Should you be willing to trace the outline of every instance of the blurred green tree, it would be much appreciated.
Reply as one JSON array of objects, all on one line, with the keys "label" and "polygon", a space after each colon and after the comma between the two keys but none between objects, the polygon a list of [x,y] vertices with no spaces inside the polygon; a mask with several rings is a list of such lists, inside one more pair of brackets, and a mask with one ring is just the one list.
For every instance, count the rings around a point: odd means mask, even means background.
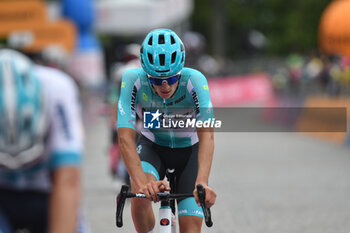
[{"label": "blurred green tree", "polygon": [[[272,0],[195,0],[195,5],[194,12],[191,19],[192,29],[201,33],[207,38],[210,51],[209,52],[217,56],[240,57],[260,53],[271,55],[281,55],[293,52],[309,52],[317,50],[318,32],[318,27],[321,16],[324,10],[332,0],[296,0],[292,1]],[[251,43],[252,32],[257,32],[265,37],[265,45],[258,48]],[[223,44],[224,50],[218,50],[217,42]],[[217,30],[217,24],[223,24],[223,30]],[[219,10],[223,19],[217,19]],[[214,35],[221,32],[224,35]]]}]

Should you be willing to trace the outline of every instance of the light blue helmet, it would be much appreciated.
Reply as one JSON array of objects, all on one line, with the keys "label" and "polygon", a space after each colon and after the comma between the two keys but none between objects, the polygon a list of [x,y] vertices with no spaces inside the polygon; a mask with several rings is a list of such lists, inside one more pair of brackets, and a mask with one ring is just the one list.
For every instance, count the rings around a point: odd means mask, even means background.
[{"label": "light blue helmet", "polygon": [[16,169],[27,165],[34,161],[43,154],[45,137],[47,132],[47,117],[45,105],[45,101],[43,97],[44,92],[38,78],[34,75],[32,62],[27,57],[16,51],[8,49],[0,49],[0,141],[0,166],[4,166],[11,169]]},{"label": "light blue helmet", "polygon": [[164,77],[174,75],[180,72],[184,66],[185,60],[185,49],[183,44],[181,40],[173,30],[167,29],[157,29],[152,31],[148,34],[144,40],[140,51],[141,63],[142,67],[147,74],[151,76]]}]

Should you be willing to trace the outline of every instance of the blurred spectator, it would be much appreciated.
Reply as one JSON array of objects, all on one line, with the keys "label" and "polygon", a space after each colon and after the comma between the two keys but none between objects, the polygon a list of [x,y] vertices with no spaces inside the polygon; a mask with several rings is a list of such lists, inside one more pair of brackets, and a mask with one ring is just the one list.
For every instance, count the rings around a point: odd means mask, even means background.
[{"label": "blurred spectator", "polygon": [[341,59],[341,69],[343,70],[342,79],[342,84],[346,86],[346,87],[350,87],[350,58],[346,56],[343,56]]},{"label": "blurred spectator", "polygon": [[24,229],[33,233],[60,233],[87,232],[82,216],[79,210],[81,192],[80,171],[79,167],[81,163],[83,142],[83,131],[78,100],[78,92],[76,86],[69,76],[58,70],[51,68],[35,65],[29,59],[19,52],[8,49],[0,49],[0,112],[1,116],[0,121],[0,233],[7,233],[17,232]]},{"label": "blurred spectator", "polygon": [[303,57],[298,54],[292,54],[287,57],[286,63],[290,78],[290,84],[294,91],[298,91],[302,76],[302,70],[304,63]]},{"label": "blurred spectator", "polygon": [[288,71],[287,69],[283,67],[279,67],[276,72],[276,73],[272,75],[271,80],[272,78],[272,84],[275,89],[279,92],[287,88],[288,86]]},{"label": "blurred spectator", "polygon": [[320,58],[316,56],[313,56],[305,66],[305,78],[307,82],[311,82],[315,80],[316,80],[317,76],[318,77],[322,70],[323,64]]},{"label": "blurred spectator", "polygon": [[330,62],[331,60],[331,64],[329,72],[330,80],[329,84],[327,88],[328,93],[332,96],[338,96],[340,93],[341,88],[341,84],[340,84],[342,76],[342,72],[340,64],[340,57],[336,56],[332,56]]},{"label": "blurred spectator", "polygon": [[329,82],[330,78],[330,74],[329,74],[331,66],[331,64],[327,56],[323,55],[321,57],[322,65],[323,63],[322,69],[319,75],[319,79],[323,90],[325,90]]}]

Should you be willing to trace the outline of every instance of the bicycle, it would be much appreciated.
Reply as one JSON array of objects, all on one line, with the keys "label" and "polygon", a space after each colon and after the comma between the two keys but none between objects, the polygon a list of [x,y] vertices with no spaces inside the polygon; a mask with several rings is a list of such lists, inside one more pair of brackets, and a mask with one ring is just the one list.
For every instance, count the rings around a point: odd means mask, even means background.
[{"label": "bicycle", "polygon": [[[175,182],[174,169],[167,169],[166,176],[168,180],[171,190],[170,192],[166,191],[161,193],[157,193],[158,197],[160,198],[161,204],[159,211],[159,219],[160,217],[159,226],[159,233],[176,233],[176,215],[175,200],[183,198],[193,197],[193,194],[176,194],[171,192],[174,190]],[[123,185],[118,195],[116,200],[117,204],[116,215],[116,226],[120,228],[123,226],[123,218],[122,218],[125,202],[127,198],[146,198],[146,195],[142,193],[133,193],[129,192],[129,186]],[[200,184],[196,186],[200,203],[201,207],[203,211],[204,217],[205,222],[207,227],[212,227],[213,223],[211,217],[211,213],[210,208],[205,208],[205,188]]]}]

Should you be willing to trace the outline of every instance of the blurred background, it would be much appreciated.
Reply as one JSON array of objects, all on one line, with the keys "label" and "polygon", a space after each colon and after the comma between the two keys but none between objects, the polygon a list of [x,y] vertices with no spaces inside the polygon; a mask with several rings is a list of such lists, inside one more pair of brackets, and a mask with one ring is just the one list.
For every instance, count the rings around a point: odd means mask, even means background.
[{"label": "blurred background", "polygon": [[[73,77],[80,88],[86,132],[86,151],[84,167],[84,208],[92,232],[118,231],[114,226],[114,198],[121,181],[117,177],[112,156],[119,153],[115,141],[116,104],[118,100],[121,76],[126,69],[139,67],[139,48],[146,34],[154,28],[171,28],[182,38],[186,49],[186,66],[198,69],[207,77],[214,107],[275,108],[336,107],[345,109],[347,123],[350,115],[350,0],[297,0],[290,2],[278,0],[62,0],[17,0],[7,1],[1,0],[0,5],[0,46],[14,48],[24,52],[40,63],[61,69]],[[214,227],[204,232],[347,232],[350,227],[350,206],[347,198],[350,194],[350,135],[346,123],[343,129],[333,132],[305,131],[305,125],[315,124],[316,128],[326,122],[316,121],[301,110],[288,114],[269,114],[254,120],[259,124],[273,124],[294,129],[282,134],[277,130],[217,133],[215,156],[211,181],[218,192],[218,203],[213,209]],[[128,206],[125,211],[125,227],[119,232],[133,232]],[[234,115],[227,115],[222,118],[228,123]],[[325,124],[336,124],[336,117]]]}]

